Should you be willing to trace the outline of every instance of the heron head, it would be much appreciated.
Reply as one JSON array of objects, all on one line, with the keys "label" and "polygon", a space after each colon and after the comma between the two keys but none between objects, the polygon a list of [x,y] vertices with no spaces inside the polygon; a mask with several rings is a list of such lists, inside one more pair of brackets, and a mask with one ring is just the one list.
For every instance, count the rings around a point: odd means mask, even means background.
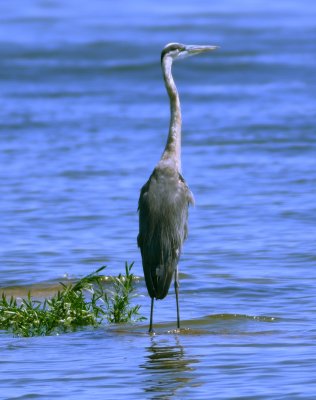
[{"label": "heron head", "polygon": [[163,49],[161,55],[161,60],[162,62],[163,58],[167,56],[172,58],[173,60],[180,59],[181,59],[198,54],[205,52],[216,50],[219,46],[197,45],[186,45],[178,43],[168,43]]}]

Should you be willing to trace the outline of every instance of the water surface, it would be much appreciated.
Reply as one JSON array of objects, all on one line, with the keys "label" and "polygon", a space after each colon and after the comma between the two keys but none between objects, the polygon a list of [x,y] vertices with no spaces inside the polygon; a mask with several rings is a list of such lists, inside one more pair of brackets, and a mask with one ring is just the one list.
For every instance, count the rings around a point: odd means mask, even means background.
[{"label": "water surface", "polygon": [[[61,280],[79,278],[106,264],[109,276],[124,272],[124,261],[135,261],[134,274],[142,276],[141,260],[136,241],[138,227],[137,204],[140,189],[160,157],[165,142],[169,116],[168,100],[162,82],[159,61],[161,48],[170,41],[219,45],[220,51],[176,63],[174,73],[181,97],[183,116],[183,173],[195,196],[197,206],[190,210],[190,232],[180,263],[182,331],[175,332],[175,301],[173,292],[155,307],[156,336],[147,335],[147,323],[124,326],[105,326],[58,336],[24,339],[1,332],[0,394],[3,399],[49,398],[90,399],[94,396],[113,398],[184,399],[312,399],[316,396],[315,307],[316,140],[315,135],[316,99],[316,7],[312,1],[238,2],[227,0],[217,3],[200,0],[187,5],[177,1],[144,2],[58,1],[30,0],[26,4],[13,0],[0,4],[0,79],[1,87],[0,128],[1,236],[0,269],[1,285],[22,294],[31,286],[46,293]],[[143,315],[149,314],[149,298],[142,278],[136,286]]]}]

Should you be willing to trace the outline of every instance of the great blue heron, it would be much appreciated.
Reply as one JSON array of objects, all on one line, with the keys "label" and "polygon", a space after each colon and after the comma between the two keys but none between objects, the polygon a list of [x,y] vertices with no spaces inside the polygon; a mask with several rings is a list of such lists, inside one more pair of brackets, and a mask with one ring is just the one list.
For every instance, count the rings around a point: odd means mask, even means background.
[{"label": "great blue heron", "polygon": [[165,46],[161,54],[161,63],[164,81],[170,101],[171,115],[167,142],[161,158],[148,180],[141,190],[138,206],[139,216],[139,232],[137,241],[141,251],[143,267],[147,289],[151,299],[151,307],[149,332],[152,332],[154,299],[163,299],[168,293],[173,275],[176,298],[177,316],[177,328],[180,329],[179,303],[178,296],[179,292],[178,263],[183,242],[187,236],[188,206],[194,202],[193,196],[190,190],[181,174],[181,112],[179,96],[171,71],[173,61],[179,59],[205,52],[215,50],[218,46],[207,46],[185,45],[177,43],[170,43]]}]

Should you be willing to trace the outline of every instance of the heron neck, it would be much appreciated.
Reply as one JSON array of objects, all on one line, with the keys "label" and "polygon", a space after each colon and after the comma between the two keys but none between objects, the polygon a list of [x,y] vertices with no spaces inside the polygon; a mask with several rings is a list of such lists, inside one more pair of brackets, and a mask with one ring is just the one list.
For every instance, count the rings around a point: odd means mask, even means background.
[{"label": "heron neck", "polygon": [[170,160],[174,161],[179,172],[181,172],[181,127],[182,123],[180,101],[179,96],[172,74],[172,61],[173,61],[171,57],[164,57],[162,61],[162,67],[165,84],[170,101],[170,120],[169,131],[166,146],[162,158],[164,160]]}]

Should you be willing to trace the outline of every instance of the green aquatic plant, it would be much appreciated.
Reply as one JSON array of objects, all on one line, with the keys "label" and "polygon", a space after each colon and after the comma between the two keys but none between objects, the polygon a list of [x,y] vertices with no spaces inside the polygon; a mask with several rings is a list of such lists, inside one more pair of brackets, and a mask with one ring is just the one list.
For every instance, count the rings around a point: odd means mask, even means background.
[{"label": "green aquatic plant", "polygon": [[119,274],[118,277],[113,278],[113,290],[109,293],[105,292],[102,298],[103,298],[107,306],[107,320],[111,323],[124,323],[128,322],[132,320],[134,316],[137,316],[137,320],[142,320],[146,318],[142,317],[139,317],[139,312],[140,306],[138,305],[132,307],[130,304],[131,294],[135,291],[134,282],[134,276],[131,272],[134,263],[128,265],[126,262],[125,267],[125,275]]},{"label": "green aquatic plant", "polygon": [[133,264],[125,264],[125,275],[120,274],[111,280],[110,288],[106,289],[104,283],[104,277],[99,273],[107,267],[102,267],[81,279],[77,283],[68,285],[61,283],[61,289],[52,298],[42,301],[34,299],[29,292],[27,298],[19,300],[13,296],[9,297],[3,293],[0,299],[0,329],[10,330],[14,335],[27,337],[31,336],[48,335],[54,333],[71,331],[84,326],[99,326],[105,318],[110,323],[125,323],[145,319],[139,315],[139,305],[131,306],[131,298],[135,289],[134,285],[135,277],[131,271]]}]

